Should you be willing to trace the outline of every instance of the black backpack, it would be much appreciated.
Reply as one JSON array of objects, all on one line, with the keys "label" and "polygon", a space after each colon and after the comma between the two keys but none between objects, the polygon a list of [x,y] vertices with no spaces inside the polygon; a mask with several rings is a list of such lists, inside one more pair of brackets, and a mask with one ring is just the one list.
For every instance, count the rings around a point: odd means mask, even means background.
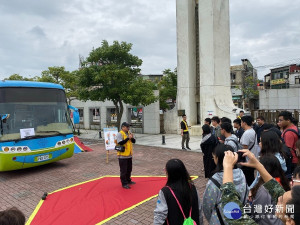
[{"label": "black backpack", "polygon": [[[288,148],[285,144],[284,138],[286,133],[286,132],[290,131],[296,134],[297,134],[298,140],[300,139],[300,131],[298,127],[297,126],[298,133],[296,130],[292,129],[287,129],[283,132],[282,139],[283,144]],[[295,150],[294,149],[290,149],[292,152],[293,150],[296,156],[297,156],[297,154]]]},{"label": "black backpack", "polygon": [[283,134],[283,138],[284,140],[284,136],[286,132],[290,131],[294,133],[298,136],[298,139],[300,139],[300,130],[297,126],[297,131],[293,129],[286,129]]},{"label": "black backpack", "polygon": [[292,156],[290,148],[289,148],[284,144],[286,143],[282,143],[282,149],[285,155],[285,158],[287,170],[285,173],[286,176],[289,181],[292,177],[292,162],[293,156]]}]

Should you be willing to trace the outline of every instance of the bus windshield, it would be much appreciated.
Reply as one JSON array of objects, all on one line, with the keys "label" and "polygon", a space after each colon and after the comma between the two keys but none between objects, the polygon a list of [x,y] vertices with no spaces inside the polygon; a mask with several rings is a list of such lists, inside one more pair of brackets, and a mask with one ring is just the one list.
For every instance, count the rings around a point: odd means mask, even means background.
[{"label": "bus windshield", "polygon": [[56,135],[61,134],[68,134],[73,133],[72,121],[71,121],[68,110],[65,93],[62,89],[46,88],[18,87],[4,87],[0,89],[0,115],[9,115],[0,122],[0,141],[4,141],[17,140],[21,139],[21,134],[24,128],[25,129],[31,128],[31,138]]}]

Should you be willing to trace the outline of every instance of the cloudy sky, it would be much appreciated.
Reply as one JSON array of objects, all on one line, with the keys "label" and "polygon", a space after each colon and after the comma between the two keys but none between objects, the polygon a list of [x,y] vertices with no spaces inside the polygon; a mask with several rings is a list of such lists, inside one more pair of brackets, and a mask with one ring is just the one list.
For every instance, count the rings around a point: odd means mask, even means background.
[{"label": "cloudy sky", "polygon": [[[86,58],[93,47],[98,48],[104,39],[111,43],[115,40],[133,43],[132,53],[143,59],[142,74],[157,74],[168,68],[174,69],[176,65],[176,0],[45,0],[0,0],[0,80],[16,73],[26,77],[40,76],[41,72],[51,66],[65,66],[66,70],[72,71],[78,69],[80,55]],[[257,69],[259,77],[263,77],[271,66],[276,64],[281,65],[285,63],[300,63],[300,0],[230,0],[231,58],[231,65],[241,64],[241,58],[248,58]]]}]

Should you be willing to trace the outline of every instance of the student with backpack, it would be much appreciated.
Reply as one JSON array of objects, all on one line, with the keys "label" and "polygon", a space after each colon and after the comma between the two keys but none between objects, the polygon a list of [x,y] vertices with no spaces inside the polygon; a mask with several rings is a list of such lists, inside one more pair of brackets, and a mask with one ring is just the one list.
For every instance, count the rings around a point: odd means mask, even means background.
[{"label": "student with backpack", "polygon": [[240,144],[236,135],[231,133],[233,128],[231,124],[227,122],[225,122],[221,124],[221,133],[225,138],[224,144],[226,145],[230,145],[234,150],[234,152],[236,152],[241,149],[243,149],[242,145]]},{"label": "student with backpack", "polygon": [[194,225],[194,224],[198,225],[203,224],[202,207],[197,191],[193,183],[185,166],[181,160],[177,159],[172,159],[167,162],[165,169],[167,177],[167,183],[159,192],[157,203],[154,212],[154,225],[163,225],[161,224],[170,225]]},{"label": "student with backpack", "polygon": [[[253,129],[252,126],[253,119],[252,116],[243,116],[242,119],[242,127],[245,131],[240,141],[243,146],[244,149],[249,149],[257,158],[259,155],[260,149],[257,142],[257,135]],[[242,167],[242,169],[245,175],[247,180],[247,184],[250,186],[254,180],[255,179],[254,174],[254,168]]]},{"label": "student with backpack", "polygon": [[[220,186],[222,185],[223,177],[223,164],[224,152],[229,151],[235,152],[234,151],[231,146],[226,145],[220,144],[214,149],[213,156],[216,166],[215,174],[209,180],[207,184],[206,183],[206,188],[203,197],[203,211],[206,218],[209,224],[219,225],[217,224],[224,224],[225,219],[220,211],[219,205],[221,198],[221,193]],[[236,186],[236,190],[239,194],[240,200],[244,205],[246,203],[249,189],[246,182],[246,179],[241,169],[235,167],[233,170],[233,182]]]},{"label": "student with backpack", "polygon": [[285,153],[284,153],[282,148],[282,144],[280,141],[280,140],[274,131],[270,130],[271,131],[266,131],[262,132],[261,137],[260,146],[261,148],[260,157],[262,157],[268,154],[272,154],[273,155],[277,158],[280,163],[282,169],[285,173],[287,170],[285,157]]},{"label": "student with backpack", "polygon": [[[282,147],[281,150],[281,155],[284,156],[285,161],[286,165],[286,169],[285,174],[288,180],[291,180],[292,178],[292,155],[290,150],[285,144],[281,137],[281,132],[275,127],[271,124],[265,124],[264,131],[271,131],[276,133]],[[278,160],[280,161],[279,157]],[[272,141],[271,143],[273,143]]]},{"label": "student with backpack", "polygon": [[[260,142],[259,144],[261,149],[260,156],[261,157],[263,157],[268,154],[274,155],[278,160],[280,162],[281,168],[285,174],[287,179],[291,178],[291,174],[287,174],[287,161],[288,159],[285,153],[284,153],[282,144],[279,138],[274,131],[270,130],[268,131],[263,131],[261,135]],[[255,179],[251,185],[250,184],[250,189],[251,189],[257,184],[260,177],[260,173],[257,173]],[[289,173],[291,173],[290,170]]]},{"label": "student with backpack", "polygon": [[233,121],[233,125],[235,129],[236,129],[234,133],[238,138],[239,142],[244,132],[243,128],[241,126],[241,121],[240,119],[236,119]]},{"label": "student with backpack", "polygon": [[294,118],[292,117],[292,113],[287,111],[282,111],[279,115],[279,124],[278,122],[279,127],[283,129],[282,135],[282,139],[283,139],[286,145],[290,150],[293,157],[292,162],[292,172],[296,167],[298,162],[298,158],[296,152],[296,143],[298,139],[298,128],[293,124]]}]

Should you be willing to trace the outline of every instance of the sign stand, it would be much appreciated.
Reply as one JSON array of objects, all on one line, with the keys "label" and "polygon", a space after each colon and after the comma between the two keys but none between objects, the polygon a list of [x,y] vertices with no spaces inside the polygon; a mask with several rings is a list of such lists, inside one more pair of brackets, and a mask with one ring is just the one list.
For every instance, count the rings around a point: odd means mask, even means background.
[{"label": "sign stand", "polygon": [[112,154],[117,154],[114,152],[110,153],[109,151],[111,150],[115,151],[115,147],[117,143],[117,139],[118,129],[115,127],[111,127],[113,128],[103,128],[104,134],[105,143],[106,153],[106,163],[108,163],[109,159],[109,155]]},{"label": "sign stand", "polygon": [[110,162],[109,161],[109,155],[117,154],[115,152],[111,152],[110,154],[109,150],[105,151],[107,152],[106,155],[106,163]]}]

